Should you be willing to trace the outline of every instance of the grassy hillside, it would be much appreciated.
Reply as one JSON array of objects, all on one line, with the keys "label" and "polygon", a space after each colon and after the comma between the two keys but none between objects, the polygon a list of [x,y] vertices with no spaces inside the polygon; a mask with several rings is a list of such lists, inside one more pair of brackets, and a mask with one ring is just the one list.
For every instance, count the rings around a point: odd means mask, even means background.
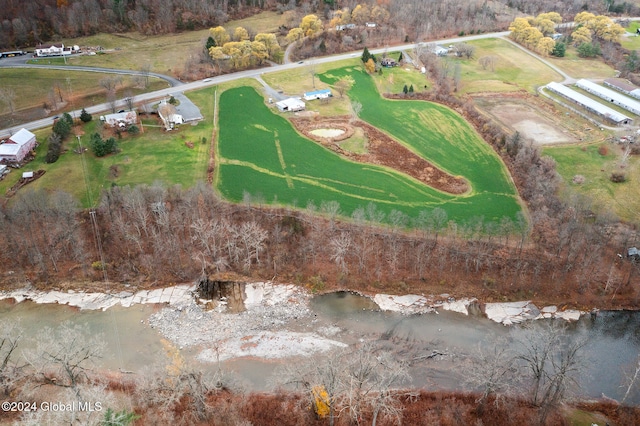
[{"label": "grassy hillside", "polygon": [[286,119],[270,111],[261,96],[251,88],[240,88],[223,92],[220,101],[219,167],[217,185],[221,193],[232,200],[239,201],[247,194],[263,202],[305,206],[311,201],[317,206],[330,201],[339,201],[343,213],[350,214],[355,208],[374,203],[382,211],[400,210],[412,217],[417,217],[420,211],[442,206],[452,220],[462,221],[481,216],[488,220],[498,220],[504,216],[514,218],[520,209],[515,190],[498,158],[462,118],[447,108],[430,103],[413,101],[387,101],[380,97],[370,77],[346,68],[320,76],[326,83],[351,73],[355,84],[349,95],[363,104],[362,118],[393,135],[416,152],[456,175],[462,175],[470,181],[473,189],[470,194],[458,197],[439,192],[405,175],[384,167],[350,162],[298,134]]}]

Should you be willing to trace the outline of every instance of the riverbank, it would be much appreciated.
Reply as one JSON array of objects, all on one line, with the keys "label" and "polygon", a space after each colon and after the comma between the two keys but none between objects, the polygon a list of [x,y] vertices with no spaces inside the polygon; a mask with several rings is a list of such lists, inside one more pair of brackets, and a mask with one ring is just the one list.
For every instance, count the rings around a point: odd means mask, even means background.
[{"label": "riverbank", "polygon": [[[139,304],[166,305],[148,318],[148,325],[158,331],[180,349],[195,348],[198,352],[197,359],[204,362],[215,362],[244,357],[264,359],[275,359],[296,356],[306,356],[347,346],[345,342],[335,338],[339,331],[334,327],[317,324],[309,307],[312,294],[300,286],[258,282],[243,284],[240,300],[221,299],[216,301],[197,299],[195,285],[185,284],[164,288],[134,292],[121,291],[117,293],[81,292],[72,290],[44,292],[32,289],[13,290],[0,293],[0,300],[11,299],[17,303],[27,300],[42,304],[54,303],[71,306],[83,310],[106,310],[115,306],[129,307]],[[375,294],[361,296],[370,298],[380,310],[410,315],[436,315],[441,311],[450,311],[465,315],[484,316],[495,322],[510,325],[543,318],[557,318],[576,322],[585,312],[570,310],[561,311],[555,305],[539,308],[529,301],[481,304],[476,298],[456,299],[445,293],[437,296]]]}]

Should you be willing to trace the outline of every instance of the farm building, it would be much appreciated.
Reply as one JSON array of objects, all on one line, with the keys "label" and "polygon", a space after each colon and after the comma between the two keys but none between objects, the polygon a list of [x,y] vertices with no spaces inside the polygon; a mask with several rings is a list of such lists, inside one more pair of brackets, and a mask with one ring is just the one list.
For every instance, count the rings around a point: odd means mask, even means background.
[{"label": "farm building", "polygon": [[605,79],[604,82],[605,85],[628,95],[637,99],[640,99],[640,88],[622,79],[610,78],[612,79]]},{"label": "farm building", "polygon": [[36,138],[34,134],[24,128],[0,144],[0,162],[13,163],[20,163],[30,151],[34,149],[36,145]]},{"label": "farm building", "polygon": [[309,92],[304,93],[303,98],[307,101],[321,99],[325,99],[333,96],[330,89],[323,89],[321,90],[320,90]]},{"label": "farm building", "polygon": [[629,111],[637,115],[640,115],[640,102],[637,101],[617,92],[597,84],[585,79],[581,79],[576,82],[576,86],[603,99]]},{"label": "farm building", "polygon": [[305,109],[305,104],[302,100],[295,98],[289,98],[276,103],[277,108],[282,112],[288,112],[301,111]]},{"label": "farm building", "polygon": [[65,48],[64,44],[56,44],[38,45],[35,50],[34,56],[39,57],[57,56],[68,55],[79,52],[80,50],[79,46],[75,45],[70,47]]},{"label": "farm building", "polygon": [[546,86],[549,90],[558,94],[578,104],[586,109],[607,119],[618,125],[627,124],[631,123],[632,119],[595,100],[588,97],[578,92],[559,83],[551,82]]},{"label": "farm building", "polygon": [[356,28],[356,25],[354,24],[346,24],[342,25],[338,25],[335,27],[336,31],[343,31],[346,29],[352,29]]},{"label": "farm building", "polygon": [[630,247],[632,248],[628,248],[627,253],[627,257],[634,260],[640,260],[640,250],[635,247]]},{"label": "farm building", "polygon": [[106,124],[112,127],[117,127],[124,128],[128,126],[137,122],[137,115],[135,111],[129,111],[127,112],[117,113],[105,115],[100,117],[100,120]]}]

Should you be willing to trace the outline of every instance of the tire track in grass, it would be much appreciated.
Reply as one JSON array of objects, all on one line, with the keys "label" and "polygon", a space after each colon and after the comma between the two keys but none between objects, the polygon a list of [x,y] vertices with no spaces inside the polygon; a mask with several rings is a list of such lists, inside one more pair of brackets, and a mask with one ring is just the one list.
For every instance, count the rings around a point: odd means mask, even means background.
[{"label": "tire track in grass", "polygon": [[274,130],[274,141],[276,149],[280,164],[282,168],[285,179],[289,188],[292,189],[294,188],[293,180],[292,180],[290,175],[286,171],[286,165],[278,136],[278,132]]}]

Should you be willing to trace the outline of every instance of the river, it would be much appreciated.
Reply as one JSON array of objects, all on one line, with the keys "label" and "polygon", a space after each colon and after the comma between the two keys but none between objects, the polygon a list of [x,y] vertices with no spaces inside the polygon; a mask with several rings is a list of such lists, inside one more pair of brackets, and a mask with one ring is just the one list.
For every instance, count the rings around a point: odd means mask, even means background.
[{"label": "river", "polygon": [[[444,311],[438,313],[411,315],[380,311],[371,299],[350,293],[341,292],[312,297],[309,306],[311,313],[306,321],[294,321],[289,330],[303,332],[322,328],[335,330],[330,338],[350,345],[360,341],[375,341],[379,347],[389,350],[406,359],[419,360],[412,363],[410,373],[413,379],[411,386],[432,389],[459,389],[461,380],[460,365],[468,355],[476,352],[479,344],[490,342],[497,337],[514,337],[522,329],[518,326],[504,327],[485,318]],[[108,344],[108,352],[102,362],[102,367],[141,373],[147,365],[167,363],[167,342],[162,335],[148,324],[149,317],[162,308],[152,305],[135,305],[129,308],[113,307],[105,311],[80,310],[63,305],[26,302],[14,304],[5,301],[0,303],[0,321],[19,321],[26,334],[22,348],[30,347],[29,337],[35,337],[45,326],[54,327],[66,321],[88,325],[92,333],[102,333]],[[569,332],[574,338],[587,338],[585,371],[580,378],[580,395],[595,398],[603,395],[620,400],[623,394],[622,383],[623,367],[630,367],[640,352],[640,312],[619,311],[615,312],[600,312],[597,316],[585,315],[577,322],[569,324]],[[266,360],[240,358],[222,362],[222,367],[237,374],[248,389],[261,390],[268,389],[278,366],[292,359]],[[182,348],[181,353],[186,360],[208,368],[216,368],[213,364],[199,362],[196,357],[201,347]],[[632,402],[638,404],[640,400],[637,394]],[[441,355],[427,357],[435,352]]]}]

